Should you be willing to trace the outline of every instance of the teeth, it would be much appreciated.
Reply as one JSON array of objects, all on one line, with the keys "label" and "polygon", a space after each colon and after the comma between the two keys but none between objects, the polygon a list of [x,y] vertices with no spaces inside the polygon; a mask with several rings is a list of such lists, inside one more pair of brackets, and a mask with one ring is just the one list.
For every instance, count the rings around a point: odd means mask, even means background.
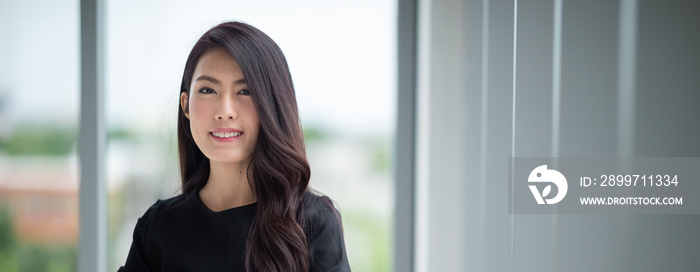
[{"label": "teeth", "polygon": [[212,131],[212,135],[217,136],[215,137],[226,138],[241,136],[242,132],[237,132],[219,133],[213,133]]}]

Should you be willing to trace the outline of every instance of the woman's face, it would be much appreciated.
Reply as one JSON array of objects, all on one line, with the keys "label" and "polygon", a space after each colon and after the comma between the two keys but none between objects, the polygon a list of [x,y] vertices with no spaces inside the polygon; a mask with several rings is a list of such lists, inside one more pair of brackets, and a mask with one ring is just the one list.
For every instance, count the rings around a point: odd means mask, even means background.
[{"label": "woman's face", "polygon": [[181,95],[181,101],[186,116],[190,121],[190,128],[195,142],[204,155],[213,162],[232,163],[245,163],[251,158],[255,146],[260,124],[256,110],[248,91],[244,76],[236,60],[223,48],[215,48],[207,51],[200,57],[192,77],[189,95],[184,91]]}]

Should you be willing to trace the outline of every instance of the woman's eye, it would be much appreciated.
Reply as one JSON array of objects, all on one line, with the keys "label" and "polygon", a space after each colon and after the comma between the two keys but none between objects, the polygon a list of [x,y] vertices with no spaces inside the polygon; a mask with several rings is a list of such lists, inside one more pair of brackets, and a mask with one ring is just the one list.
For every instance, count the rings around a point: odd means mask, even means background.
[{"label": "woman's eye", "polygon": [[201,93],[208,94],[210,93],[214,93],[215,91],[213,89],[209,88],[202,88],[198,91]]},{"label": "woman's eye", "polygon": [[239,90],[239,94],[248,95],[250,94],[249,91],[250,90],[244,89],[240,91]]}]

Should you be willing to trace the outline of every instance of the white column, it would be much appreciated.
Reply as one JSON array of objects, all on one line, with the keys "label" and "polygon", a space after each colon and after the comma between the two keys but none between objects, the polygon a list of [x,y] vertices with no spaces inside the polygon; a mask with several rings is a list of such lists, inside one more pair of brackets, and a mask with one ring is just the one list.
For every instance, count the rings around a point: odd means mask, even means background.
[{"label": "white column", "polygon": [[102,85],[102,64],[101,57],[102,25],[101,0],[82,0],[80,4],[81,76],[81,98],[79,146],[80,170],[79,207],[80,224],[78,258],[78,272],[99,272],[106,271],[106,231],[107,227],[106,222],[106,188],[103,177],[104,171],[104,147],[106,138],[104,122]]}]

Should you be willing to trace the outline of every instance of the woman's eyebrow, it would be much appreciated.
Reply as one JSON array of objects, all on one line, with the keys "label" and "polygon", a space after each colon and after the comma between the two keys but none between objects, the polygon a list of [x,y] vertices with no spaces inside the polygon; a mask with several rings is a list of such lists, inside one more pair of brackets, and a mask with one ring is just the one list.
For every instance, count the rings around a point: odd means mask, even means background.
[{"label": "woman's eyebrow", "polygon": [[[209,81],[215,84],[220,84],[222,83],[218,80],[212,77],[205,75],[201,75],[195,79],[195,81],[206,80],[204,81]],[[244,79],[239,79],[234,82],[235,85],[244,85],[246,84],[246,80]]]},{"label": "woman's eyebrow", "polygon": [[194,80],[197,81],[204,80],[209,81],[215,84],[220,84],[220,81],[212,77],[206,75],[202,75],[198,77]]}]

